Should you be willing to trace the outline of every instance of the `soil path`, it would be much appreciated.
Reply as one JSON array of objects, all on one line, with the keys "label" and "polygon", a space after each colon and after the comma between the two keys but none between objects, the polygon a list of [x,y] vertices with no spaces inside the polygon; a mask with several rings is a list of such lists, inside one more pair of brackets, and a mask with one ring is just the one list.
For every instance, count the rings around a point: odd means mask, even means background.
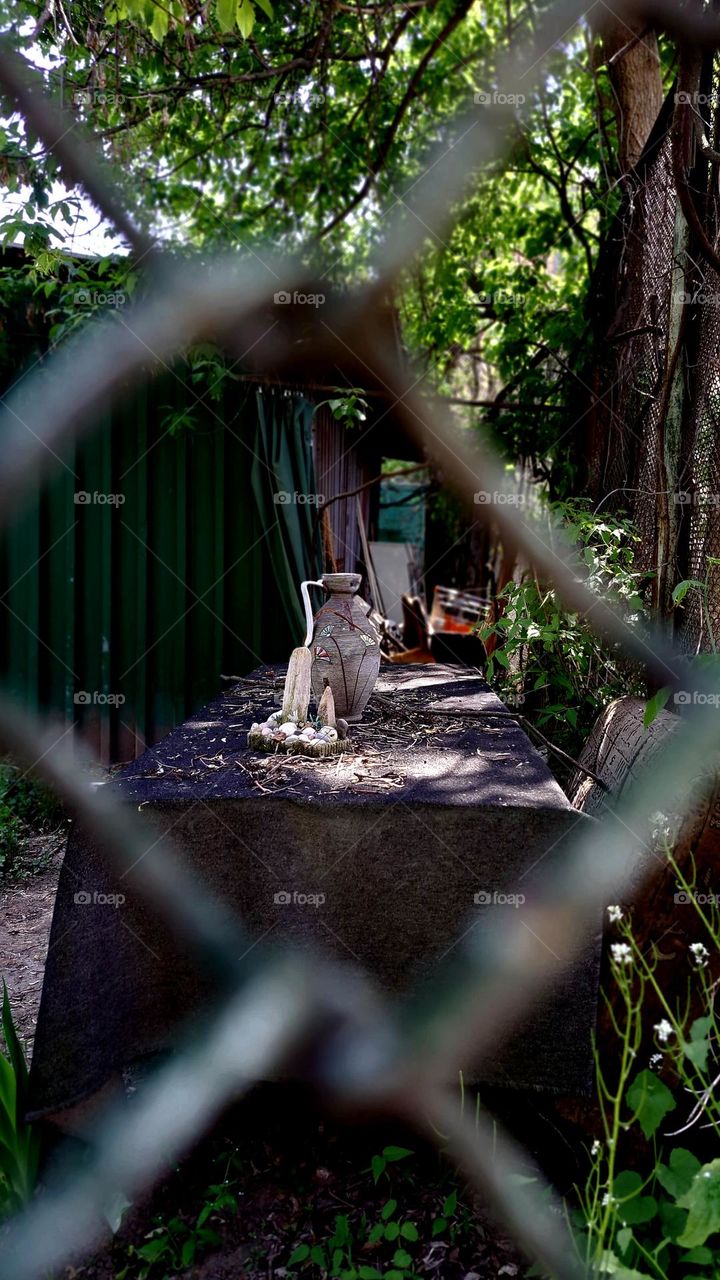
[{"label": "soil path", "polygon": [[36,864],[46,864],[44,870],[35,875],[0,884],[0,977],[7,985],[14,1021],[21,1040],[25,1043],[28,1057],[31,1055],[41,991],[53,908],[65,841],[64,833],[46,836],[35,836],[23,850],[24,859],[32,857]]}]

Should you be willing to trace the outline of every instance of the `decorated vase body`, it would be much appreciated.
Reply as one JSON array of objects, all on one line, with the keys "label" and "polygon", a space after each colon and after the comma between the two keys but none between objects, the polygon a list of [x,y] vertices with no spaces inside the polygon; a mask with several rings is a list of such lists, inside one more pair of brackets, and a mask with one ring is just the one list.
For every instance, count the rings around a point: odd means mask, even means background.
[{"label": "decorated vase body", "polygon": [[350,723],[359,722],[377,679],[380,663],[379,635],[368,616],[371,607],[356,594],[361,583],[361,575],[347,572],[323,575],[322,584],[331,595],[315,616],[311,647],[312,656],[312,688],[317,699],[321,697],[328,678],[334,697],[336,714]]}]

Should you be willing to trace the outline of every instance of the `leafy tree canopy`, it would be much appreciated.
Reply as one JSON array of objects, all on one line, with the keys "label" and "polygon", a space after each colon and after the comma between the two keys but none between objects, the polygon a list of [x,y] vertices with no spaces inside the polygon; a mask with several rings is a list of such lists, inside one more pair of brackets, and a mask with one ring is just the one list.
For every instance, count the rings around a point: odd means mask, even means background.
[{"label": "leafy tree canopy", "polygon": [[[364,274],[391,215],[417,185],[434,181],[427,157],[433,146],[452,143],[453,117],[476,104],[478,114],[498,91],[497,56],[533,31],[539,9],[523,0],[245,0],[74,0],[15,0],[1,26],[41,69],[44,79],[119,172],[128,204],[144,227],[168,246],[206,251],[224,246],[259,255],[266,246],[299,252],[332,280]],[[563,431],[583,389],[574,375],[586,359],[587,323],[583,305],[605,231],[617,205],[617,170],[611,93],[591,32],[581,25],[547,56],[543,87],[518,104],[507,160],[481,177],[445,240],[429,231],[423,254],[396,294],[406,338],[437,384],[465,399],[491,400],[506,386],[510,401],[544,408],[489,414],[488,420],[513,457],[531,457],[539,469],[562,456]],[[2,129],[0,162],[8,189],[31,195],[1,220],[6,242],[24,237],[41,288],[50,293],[62,248],[58,217],[70,229],[78,212],[72,196],[58,199],[56,162],[14,117]]]}]

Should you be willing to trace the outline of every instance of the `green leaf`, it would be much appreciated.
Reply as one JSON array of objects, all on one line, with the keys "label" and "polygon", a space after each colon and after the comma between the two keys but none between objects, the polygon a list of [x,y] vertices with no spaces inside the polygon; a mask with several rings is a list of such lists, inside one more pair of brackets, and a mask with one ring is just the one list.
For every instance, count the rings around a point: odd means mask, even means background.
[{"label": "green leaf", "polygon": [[158,42],[162,42],[167,34],[169,23],[169,13],[165,5],[153,0],[153,11],[149,29],[152,35]]},{"label": "green leaf", "polygon": [[683,601],[689,590],[694,589],[705,590],[705,582],[690,579],[679,582],[674,589],[672,593],[672,599],[674,604],[679,604]]},{"label": "green leaf", "polygon": [[153,1262],[158,1259],[167,1248],[169,1243],[167,1235],[162,1235],[137,1248],[136,1253],[147,1261]]},{"label": "green leaf", "polygon": [[456,1212],[457,1204],[457,1192],[453,1191],[446,1199],[443,1206],[443,1215],[451,1216]]},{"label": "green leaf", "polygon": [[400,1232],[399,1224],[395,1221],[391,1221],[385,1228],[385,1238],[390,1241],[397,1239]]},{"label": "green leaf", "polygon": [[26,1059],[15,1028],[6,984],[3,980],[2,1021],[2,1027],[10,1062],[15,1076],[18,1111],[23,1110],[27,1094],[28,1074]]},{"label": "green leaf", "polygon": [[678,1239],[678,1244],[690,1248],[704,1244],[709,1235],[720,1230],[720,1159],[716,1159],[701,1168],[695,1176],[689,1189],[678,1201],[678,1205],[689,1210],[687,1225],[682,1235]]},{"label": "green leaf", "polygon": [[687,1211],[663,1201],[659,1207],[659,1214],[666,1237],[672,1242],[676,1242],[684,1230],[687,1222]]},{"label": "green leaf", "polygon": [[316,1245],[311,1248],[310,1255],[311,1260],[323,1269],[326,1269],[326,1258],[324,1250],[321,1246]]},{"label": "green leaf", "polygon": [[633,1233],[630,1227],[624,1227],[617,1231],[616,1238],[617,1244],[622,1254],[625,1254],[633,1240]]},{"label": "green leaf", "polygon": [[372,1266],[362,1265],[358,1269],[358,1277],[362,1280],[382,1280],[382,1273]]},{"label": "green leaf", "polygon": [[255,0],[255,2],[261,10],[265,13],[267,17],[271,18],[274,16],[273,13],[272,5],[269,0]]},{"label": "green leaf", "polygon": [[440,1217],[432,1221],[431,1234],[433,1238],[441,1234],[447,1229],[447,1221],[444,1217]]},{"label": "green leaf", "polygon": [[682,1047],[684,1056],[697,1067],[699,1071],[705,1072],[707,1068],[707,1062],[710,1046],[709,1040],[697,1041],[683,1042]]},{"label": "green leaf", "polygon": [[619,1218],[627,1225],[636,1225],[650,1221],[656,1216],[658,1209],[657,1201],[651,1196],[641,1196],[630,1199],[627,1203],[622,1203],[617,1210]]},{"label": "green leaf", "polygon": [[416,1226],[410,1222],[404,1222],[400,1228],[400,1232],[403,1237],[408,1240],[414,1242],[418,1240],[418,1232]]},{"label": "green leaf", "polygon": [[682,1042],[683,1054],[703,1073],[707,1068],[707,1060],[710,1048],[708,1034],[713,1026],[713,1017],[696,1018],[690,1027],[690,1042]]},{"label": "green leaf", "polygon": [[229,33],[234,31],[236,6],[236,0],[217,0],[217,16],[219,25],[222,32]]},{"label": "green leaf", "polygon": [[386,1166],[386,1160],[381,1156],[376,1155],[372,1157],[371,1164],[371,1169],[375,1183],[377,1183],[380,1177],[385,1170]]},{"label": "green leaf", "polygon": [[393,1255],[393,1262],[396,1266],[403,1267],[409,1267],[412,1263],[412,1257],[403,1249],[397,1249]]},{"label": "green leaf", "polygon": [[389,1199],[382,1208],[381,1214],[381,1218],[385,1221],[392,1216],[397,1207],[397,1201],[394,1199]]},{"label": "green leaf", "polygon": [[643,720],[644,727],[647,728],[651,725],[659,713],[665,706],[672,690],[670,686],[665,686],[657,691],[652,697],[647,700]]},{"label": "green leaf", "polygon": [[669,1160],[669,1167],[659,1162],[656,1168],[656,1176],[662,1187],[675,1199],[684,1194],[690,1187],[695,1176],[701,1167],[701,1162],[689,1150],[679,1147],[672,1150]]},{"label": "green leaf", "polygon": [[288,1260],[287,1266],[290,1267],[297,1263],[305,1261],[310,1255],[310,1248],[308,1244],[304,1243],[297,1246]]},{"label": "green leaf", "polygon": [[683,1255],[680,1260],[682,1264],[712,1264],[714,1257],[713,1251],[702,1245],[691,1250]]},{"label": "green leaf", "polygon": [[634,1112],[634,1118],[638,1120],[645,1138],[652,1137],[665,1116],[675,1108],[676,1104],[670,1091],[654,1072],[646,1069],[638,1074],[627,1091],[627,1102]]},{"label": "green leaf", "polygon": [[236,17],[236,23],[243,37],[247,39],[251,35],[255,21],[255,13],[251,0],[240,0],[237,10]]},{"label": "green leaf", "polygon": [[401,1160],[413,1154],[412,1150],[393,1145],[384,1147],[382,1153],[386,1161],[393,1162]]}]

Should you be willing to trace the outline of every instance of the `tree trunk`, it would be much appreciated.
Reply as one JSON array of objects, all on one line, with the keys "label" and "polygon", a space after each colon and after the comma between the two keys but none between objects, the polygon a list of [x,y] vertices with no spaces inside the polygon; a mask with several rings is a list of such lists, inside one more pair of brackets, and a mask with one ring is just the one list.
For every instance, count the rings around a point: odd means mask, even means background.
[{"label": "tree trunk", "polygon": [[599,6],[593,11],[596,15],[595,34],[600,37],[601,45],[600,63],[607,66],[612,92],[618,139],[618,162],[621,170],[624,174],[634,167],[640,156],[662,104],[663,96],[660,63],[655,32],[648,29],[645,19],[626,16],[622,19],[605,6]]}]

